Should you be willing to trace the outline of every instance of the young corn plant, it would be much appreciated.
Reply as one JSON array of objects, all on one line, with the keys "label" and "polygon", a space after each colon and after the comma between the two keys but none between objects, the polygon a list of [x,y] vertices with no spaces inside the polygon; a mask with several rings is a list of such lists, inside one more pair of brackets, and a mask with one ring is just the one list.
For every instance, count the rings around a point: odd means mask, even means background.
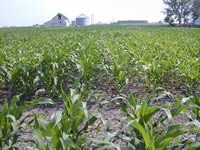
[{"label": "young corn plant", "polygon": [[188,114],[188,118],[190,119],[193,128],[195,127],[197,129],[198,133],[196,135],[195,141],[194,145],[190,146],[195,149],[196,148],[200,147],[200,98],[195,98],[189,97],[191,98],[183,98],[183,100],[182,100],[185,105],[186,105],[191,109],[192,113]]},{"label": "young corn plant", "polygon": [[15,96],[15,98],[14,96],[9,104],[8,104],[6,100],[3,105],[0,105],[0,149],[4,150],[8,150],[17,149],[20,147],[20,143],[22,142],[19,137],[22,136],[26,135],[31,134],[31,131],[27,131],[24,129],[31,125],[29,124],[32,120],[27,122],[27,120],[30,116],[28,115],[24,117],[22,117],[23,112],[27,109],[35,107],[40,100],[37,100],[33,103],[28,103],[18,106],[17,104],[19,101],[19,96]]},{"label": "young corn plant", "polygon": [[[121,105],[122,110],[127,113],[129,121],[128,124],[129,130],[130,128],[129,133],[126,134],[129,144],[133,145],[136,149],[141,150],[147,149],[148,150],[159,150],[174,149],[174,148],[178,149],[182,149],[186,147],[187,145],[191,145],[192,143],[188,140],[183,140],[179,138],[177,138],[185,134],[191,133],[198,132],[198,130],[189,128],[190,129],[187,128],[185,124],[181,124],[171,123],[172,119],[172,117],[179,115],[179,114],[184,111],[188,108],[186,105],[182,105],[184,106],[179,105],[173,108],[172,105],[157,106],[157,105],[148,106],[148,103],[145,101],[138,102],[134,97],[132,97],[127,101],[126,100],[125,105]],[[156,117],[159,113],[161,115],[157,117]]]},{"label": "young corn plant", "polygon": [[55,149],[71,150],[75,149],[79,149],[81,150],[81,147],[86,143],[87,139],[83,136],[88,130],[89,126],[91,126],[97,119],[94,115],[90,116],[88,113],[85,102],[82,102],[81,95],[76,94],[74,89],[70,91],[71,95],[69,96],[65,94],[63,90],[62,91],[61,95],[62,97],[64,102],[64,106],[63,110],[57,111],[52,115],[50,120],[46,120],[38,117],[39,116],[35,116],[34,133],[35,140],[37,144],[37,147],[44,150],[47,148],[52,147]]},{"label": "young corn plant", "polygon": [[79,70],[81,74],[79,78],[81,83],[85,84],[85,88],[88,89],[89,89],[91,85],[91,81],[95,78],[95,76],[97,73],[98,69],[97,68],[98,64],[100,57],[99,59],[99,54],[95,49],[95,42],[97,41],[98,35],[99,34],[94,33],[94,37],[85,43],[83,44],[85,45],[80,45],[81,47],[78,53],[79,58],[78,59],[77,65]]}]

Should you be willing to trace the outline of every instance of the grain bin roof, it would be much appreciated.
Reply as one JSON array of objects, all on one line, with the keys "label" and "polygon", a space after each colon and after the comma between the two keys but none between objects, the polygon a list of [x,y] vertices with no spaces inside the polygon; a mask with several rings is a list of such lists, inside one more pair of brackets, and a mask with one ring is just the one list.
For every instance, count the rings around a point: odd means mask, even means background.
[{"label": "grain bin roof", "polygon": [[77,17],[78,18],[89,18],[89,17],[83,14],[82,14]]}]

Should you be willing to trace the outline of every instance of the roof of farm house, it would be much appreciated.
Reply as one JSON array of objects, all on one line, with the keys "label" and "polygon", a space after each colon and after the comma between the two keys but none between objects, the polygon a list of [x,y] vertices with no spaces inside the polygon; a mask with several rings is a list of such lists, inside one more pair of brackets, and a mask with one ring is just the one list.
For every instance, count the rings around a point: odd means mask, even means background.
[{"label": "roof of farm house", "polygon": [[68,18],[61,13],[58,13],[54,18],[59,16],[67,20],[70,20]]},{"label": "roof of farm house", "polygon": [[46,26],[68,26],[69,24],[69,19],[61,13],[58,13],[57,15],[53,17],[50,21],[45,22],[43,25]]},{"label": "roof of farm house", "polygon": [[148,21],[146,20],[120,20],[122,21],[117,21],[117,24],[126,24],[124,25],[129,24],[148,24]]}]

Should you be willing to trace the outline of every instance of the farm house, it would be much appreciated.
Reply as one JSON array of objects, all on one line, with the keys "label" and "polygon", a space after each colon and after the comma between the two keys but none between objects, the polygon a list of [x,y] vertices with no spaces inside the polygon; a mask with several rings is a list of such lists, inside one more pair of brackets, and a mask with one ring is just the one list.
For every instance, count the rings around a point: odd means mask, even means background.
[{"label": "farm house", "polygon": [[49,21],[46,22],[42,25],[47,26],[69,26],[70,22],[68,18],[67,17],[60,13],[59,13]]},{"label": "farm house", "polygon": [[146,20],[121,20],[116,22],[118,23],[116,24],[123,25],[141,25],[148,24],[148,21]]},{"label": "farm house", "polygon": [[200,27],[200,17],[197,19],[196,19],[193,25],[195,27]]}]

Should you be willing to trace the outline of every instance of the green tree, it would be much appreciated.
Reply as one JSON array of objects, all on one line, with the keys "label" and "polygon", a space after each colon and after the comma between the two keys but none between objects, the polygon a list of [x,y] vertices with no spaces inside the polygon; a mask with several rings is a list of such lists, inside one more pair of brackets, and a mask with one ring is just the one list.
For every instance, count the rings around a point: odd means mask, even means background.
[{"label": "green tree", "polygon": [[200,16],[200,0],[194,0],[193,5],[192,12],[192,16],[194,22],[198,17],[199,19]]},{"label": "green tree", "polygon": [[179,25],[186,24],[187,24],[189,20],[192,13],[193,4],[193,0],[163,0],[163,1],[166,6],[165,11],[164,9],[164,14],[165,12],[166,16],[164,20],[170,24],[172,23],[172,21],[178,22]]}]

